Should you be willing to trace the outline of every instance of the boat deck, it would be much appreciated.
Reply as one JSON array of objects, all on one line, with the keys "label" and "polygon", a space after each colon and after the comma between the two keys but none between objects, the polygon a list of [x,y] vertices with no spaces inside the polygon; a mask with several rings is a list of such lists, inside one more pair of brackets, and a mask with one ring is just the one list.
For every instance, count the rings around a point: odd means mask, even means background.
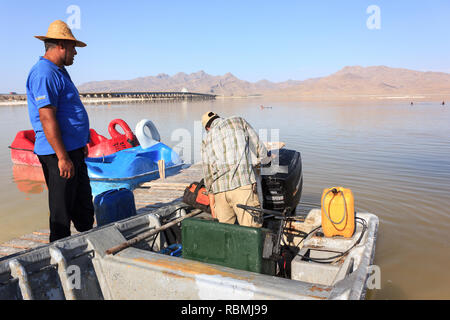
[{"label": "boat deck", "polygon": [[[144,183],[133,191],[135,199],[137,214],[147,213],[169,204],[182,200],[185,187],[195,181],[200,181],[203,177],[201,163],[196,163],[180,170],[178,174],[161,179],[159,179]],[[15,254],[31,249],[47,244],[50,232],[49,229],[44,229],[35,231],[4,243],[0,244],[0,258]],[[72,225],[71,229],[73,234],[78,233]]]}]

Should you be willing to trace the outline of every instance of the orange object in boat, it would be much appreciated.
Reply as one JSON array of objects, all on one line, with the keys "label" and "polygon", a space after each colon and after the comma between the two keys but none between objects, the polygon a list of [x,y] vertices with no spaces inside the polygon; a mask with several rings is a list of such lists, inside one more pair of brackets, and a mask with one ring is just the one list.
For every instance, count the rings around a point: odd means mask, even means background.
[{"label": "orange object in boat", "polygon": [[335,187],[328,189],[324,189],[321,202],[322,225],[323,232],[326,237],[341,236],[349,238],[352,237],[355,229],[355,221],[354,198],[351,190],[341,187]]}]

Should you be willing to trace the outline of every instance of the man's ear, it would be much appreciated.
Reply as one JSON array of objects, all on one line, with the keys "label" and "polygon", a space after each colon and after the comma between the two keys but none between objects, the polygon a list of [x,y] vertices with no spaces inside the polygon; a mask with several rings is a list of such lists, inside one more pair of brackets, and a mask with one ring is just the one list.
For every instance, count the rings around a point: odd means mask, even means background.
[{"label": "man's ear", "polygon": [[58,44],[57,44],[61,49],[65,49],[65,41],[63,40],[58,41]]}]

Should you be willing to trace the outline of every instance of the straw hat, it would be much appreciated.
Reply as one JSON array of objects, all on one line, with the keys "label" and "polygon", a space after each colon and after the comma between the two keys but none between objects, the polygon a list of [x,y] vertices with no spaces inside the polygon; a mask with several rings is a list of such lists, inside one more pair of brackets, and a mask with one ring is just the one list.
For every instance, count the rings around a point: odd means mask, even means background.
[{"label": "straw hat", "polygon": [[85,43],[78,40],[73,36],[72,32],[66,23],[60,20],[55,20],[57,21],[52,22],[49,27],[46,36],[35,36],[35,39],[36,38],[43,41],[48,39],[67,40],[71,40],[76,42],[76,46],[79,47],[85,47],[86,45]]},{"label": "straw hat", "polygon": [[204,113],[201,119],[203,128],[206,128],[206,126],[211,124],[212,121],[220,117],[215,113],[211,111],[207,111],[209,112]]}]

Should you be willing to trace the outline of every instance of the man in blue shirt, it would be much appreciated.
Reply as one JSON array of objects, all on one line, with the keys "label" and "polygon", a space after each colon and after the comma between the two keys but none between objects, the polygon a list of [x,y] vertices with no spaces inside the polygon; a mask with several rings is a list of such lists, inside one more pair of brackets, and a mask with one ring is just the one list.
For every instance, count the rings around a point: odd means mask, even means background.
[{"label": "man in blue shirt", "polygon": [[39,39],[44,41],[46,52],[32,68],[29,74],[27,82],[27,96],[30,121],[36,134],[36,138],[34,151],[41,162],[49,193],[50,225],[50,243],[70,235],[70,223],[73,222],[76,229],[81,232],[92,228],[94,219],[94,210],[92,202],[92,194],[86,165],[84,159],[87,154],[87,144],[89,140],[89,122],[88,115],[80,99],[78,91],[65,68],[73,64],[74,57],[77,53],[75,47],[83,47],[87,45],[76,39],[67,24],[60,20],[56,20],[50,26],[46,36],[35,36]]}]

